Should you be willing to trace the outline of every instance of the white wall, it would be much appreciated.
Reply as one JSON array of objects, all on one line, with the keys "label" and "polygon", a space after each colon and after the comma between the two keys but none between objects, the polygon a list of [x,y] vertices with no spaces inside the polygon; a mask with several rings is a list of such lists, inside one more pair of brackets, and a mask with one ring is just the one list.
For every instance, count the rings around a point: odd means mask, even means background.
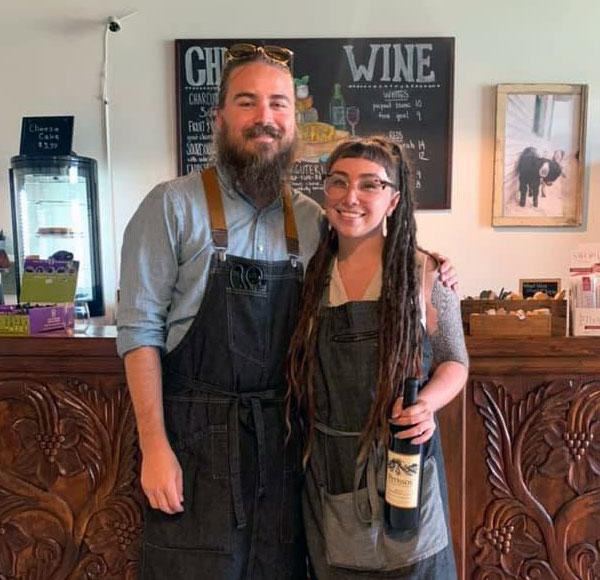
[{"label": "white wall", "polygon": [[[103,259],[108,307],[114,302],[114,253],[99,98],[105,18],[138,10],[138,14],[125,21],[121,32],[110,37],[111,114],[117,246],[129,217],[152,184],[176,176],[176,147],[173,38],[412,36],[455,36],[456,44],[452,210],[447,212],[424,212],[417,215],[421,245],[450,255],[460,273],[462,293],[473,294],[484,288],[517,287],[519,277],[564,277],[571,248],[579,242],[600,241],[600,38],[600,3],[596,0],[563,1],[549,0],[504,0],[503,4],[478,0],[421,0],[415,3],[404,0],[307,0],[295,3],[270,0],[203,2],[188,0],[145,0],[86,2],[79,0],[31,0],[1,4],[0,76],[0,227],[11,232],[8,175],[10,156],[18,152],[21,116],[30,115],[75,114],[74,151],[99,160]],[[511,82],[588,83],[589,93],[586,148],[585,221],[582,228],[491,228],[494,133],[494,84]]]}]

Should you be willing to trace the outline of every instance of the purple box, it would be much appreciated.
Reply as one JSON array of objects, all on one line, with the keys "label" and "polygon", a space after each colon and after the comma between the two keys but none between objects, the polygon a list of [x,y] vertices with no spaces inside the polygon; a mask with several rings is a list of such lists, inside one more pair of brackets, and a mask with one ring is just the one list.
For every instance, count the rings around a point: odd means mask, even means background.
[{"label": "purple box", "polygon": [[61,331],[73,328],[74,318],[74,310],[72,304],[62,304],[58,305],[29,307],[17,306],[0,306],[0,335],[24,336],[51,331]]},{"label": "purple box", "polygon": [[29,335],[53,331],[64,331],[74,328],[74,303],[79,262],[73,261],[26,259],[24,269],[20,299],[24,304],[9,306],[0,306],[0,335]]},{"label": "purple box", "polygon": [[31,334],[56,330],[63,330],[73,327],[74,315],[73,305],[56,305],[54,306],[36,307],[29,309],[29,330]]}]

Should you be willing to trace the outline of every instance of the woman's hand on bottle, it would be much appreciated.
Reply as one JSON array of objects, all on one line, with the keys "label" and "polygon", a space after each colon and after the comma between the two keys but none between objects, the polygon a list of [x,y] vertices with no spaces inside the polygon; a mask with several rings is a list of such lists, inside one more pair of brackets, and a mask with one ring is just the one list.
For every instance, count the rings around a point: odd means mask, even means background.
[{"label": "woman's hand on bottle", "polygon": [[404,439],[411,439],[411,444],[418,445],[424,443],[432,437],[436,428],[434,413],[428,401],[419,397],[415,404],[403,410],[402,407],[402,400],[398,399],[395,404],[393,409],[391,422],[399,426],[409,426],[411,427],[397,433],[396,437]]}]

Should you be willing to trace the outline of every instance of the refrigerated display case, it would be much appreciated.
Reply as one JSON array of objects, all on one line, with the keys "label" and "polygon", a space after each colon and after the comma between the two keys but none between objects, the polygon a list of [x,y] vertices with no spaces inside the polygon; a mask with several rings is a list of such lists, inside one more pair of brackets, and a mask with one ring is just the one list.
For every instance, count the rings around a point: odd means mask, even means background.
[{"label": "refrigerated display case", "polygon": [[13,228],[15,252],[17,291],[20,295],[20,284],[25,256],[37,255],[41,258],[48,258],[59,251],[70,252],[80,264],[76,295],[76,301],[87,301],[91,316],[103,316],[104,312],[99,235],[99,224],[97,190],[97,165],[94,159],[74,155],[64,156],[22,156],[11,157],[10,178]]}]

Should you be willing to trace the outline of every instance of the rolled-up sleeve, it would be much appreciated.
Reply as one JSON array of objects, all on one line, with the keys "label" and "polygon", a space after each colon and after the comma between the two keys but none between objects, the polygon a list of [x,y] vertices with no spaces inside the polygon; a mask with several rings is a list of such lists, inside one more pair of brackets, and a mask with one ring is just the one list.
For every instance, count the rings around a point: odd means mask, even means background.
[{"label": "rolled-up sleeve", "polygon": [[179,234],[181,230],[181,209],[176,198],[168,184],[160,184],[149,193],[131,219],[125,231],[121,255],[120,292],[117,320],[117,349],[120,356],[124,356],[129,351],[144,346],[152,346],[164,350],[166,337],[166,320],[178,274]]}]

